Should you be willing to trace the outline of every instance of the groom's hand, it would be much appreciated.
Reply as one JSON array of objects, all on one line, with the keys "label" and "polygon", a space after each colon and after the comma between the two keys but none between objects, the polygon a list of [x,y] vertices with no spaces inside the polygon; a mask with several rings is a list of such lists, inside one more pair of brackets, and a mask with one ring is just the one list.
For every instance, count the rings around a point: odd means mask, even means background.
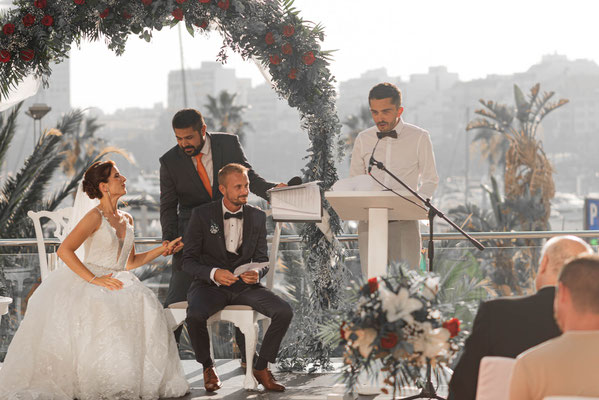
[{"label": "groom's hand", "polygon": [[219,268],[215,270],[214,276],[214,280],[221,285],[226,286],[230,286],[236,282],[239,278],[234,275],[233,273],[228,270]]},{"label": "groom's hand", "polygon": [[240,275],[241,279],[247,284],[254,284],[258,282],[259,274],[257,271],[246,271]]}]

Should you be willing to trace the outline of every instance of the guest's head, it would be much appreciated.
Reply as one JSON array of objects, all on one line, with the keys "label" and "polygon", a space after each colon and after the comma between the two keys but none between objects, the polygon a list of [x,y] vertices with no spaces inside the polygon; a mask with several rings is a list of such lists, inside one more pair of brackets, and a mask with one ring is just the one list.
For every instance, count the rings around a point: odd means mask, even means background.
[{"label": "guest's head", "polygon": [[380,132],[385,132],[393,130],[397,124],[403,111],[402,102],[402,95],[400,90],[394,84],[388,83],[379,83],[370,90],[368,98],[371,113],[373,120]]},{"label": "guest's head", "polygon": [[247,203],[249,192],[249,187],[248,168],[240,164],[234,163],[230,163],[220,169],[218,175],[219,190],[223,195],[223,200],[226,207],[232,211],[236,211],[242,206]]},{"label": "guest's head", "polygon": [[554,303],[554,308],[556,320],[562,331],[577,330],[599,330],[599,256],[586,254],[569,261],[562,269],[558,281],[558,287]]},{"label": "guest's head", "polygon": [[583,253],[592,253],[592,249],[588,244],[578,237],[570,235],[564,235],[551,238],[546,242],[541,251],[541,257],[536,279],[535,284],[537,290],[545,286],[556,286],[559,273],[568,260]]},{"label": "guest's head", "polygon": [[177,112],[174,116],[172,121],[172,125],[176,138],[178,144],[185,153],[189,156],[195,156],[200,153],[205,140],[206,125],[203,117],[201,113],[194,109],[184,109]]},{"label": "guest's head", "polygon": [[84,192],[92,199],[101,199],[105,197],[110,198],[117,199],[126,193],[126,179],[119,171],[115,163],[110,159],[105,161],[98,161],[91,165],[84,174],[84,178],[82,184]]}]

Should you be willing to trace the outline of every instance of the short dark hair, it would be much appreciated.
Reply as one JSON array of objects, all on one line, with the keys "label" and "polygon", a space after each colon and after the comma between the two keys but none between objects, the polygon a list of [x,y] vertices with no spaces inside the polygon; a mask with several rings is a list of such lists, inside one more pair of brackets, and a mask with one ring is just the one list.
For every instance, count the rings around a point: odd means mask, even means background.
[{"label": "short dark hair", "polygon": [[229,163],[220,169],[218,173],[218,181],[219,185],[225,185],[226,179],[230,174],[235,173],[247,174],[250,169],[241,164],[235,163]]},{"label": "short dark hair", "polygon": [[177,112],[174,116],[172,120],[172,129],[183,129],[191,127],[197,132],[201,133],[202,129],[205,125],[204,119],[202,115],[198,110],[192,109],[182,109]]},{"label": "short dark hair", "polygon": [[110,160],[104,161],[97,161],[90,166],[85,173],[82,184],[83,191],[92,199],[99,199],[104,196],[99,188],[99,183],[107,183],[112,170],[115,165],[114,161]]},{"label": "short dark hair", "polygon": [[585,254],[573,259],[564,266],[559,276],[558,281],[564,285],[570,292],[574,308],[580,312],[590,312],[595,314],[599,314],[599,256],[595,255]]},{"label": "short dark hair", "polygon": [[389,98],[391,98],[392,103],[398,107],[401,107],[402,101],[402,94],[399,88],[395,85],[391,83],[386,82],[375,85],[370,91],[368,98],[369,104],[371,99],[375,99],[379,100]]}]

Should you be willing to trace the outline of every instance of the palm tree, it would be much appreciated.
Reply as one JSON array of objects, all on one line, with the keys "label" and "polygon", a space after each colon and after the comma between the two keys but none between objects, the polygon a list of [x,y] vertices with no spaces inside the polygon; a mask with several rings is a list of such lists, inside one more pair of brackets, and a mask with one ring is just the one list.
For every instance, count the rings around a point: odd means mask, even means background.
[{"label": "palm tree", "polygon": [[[549,229],[550,202],[555,192],[553,177],[553,169],[546,155],[543,150],[541,142],[537,135],[537,130],[544,117],[554,110],[568,103],[568,99],[561,99],[555,102],[550,102],[555,92],[548,92],[540,93],[540,84],[536,83],[531,89],[527,99],[519,87],[514,85],[515,108],[489,101],[479,100],[485,108],[474,111],[483,118],[476,118],[467,125],[467,130],[483,130],[483,133],[478,136],[482,141],[484,137],[490,137],[490,131],[506,139],[508,144],[505,154],[504,191],[507,200],[518,201],[527,196],[532,203],[533,198],[541,202],[545,212],[541,219],[532,224],[530,217],[526,211],[518,216],[522,225],[532,225],[538,230],[545,230]],[[506,146],[496,146],[502,149]]]},{"label": "palm tree", "polygon": [[205,106],[208,111],[206,118],[207,125],[213,128],[219,127],[217,131],[233,133],[237,135],[242,145],[245,144],[245,129],[252,127],[244,121],[242,115],[247,106],[239,105],[235,105],[236,93],[231,94],[226,91],[221,91],[217,98],[207,94],[208,102]]},{"label": "palm tree", "polygon": [[342,123],[349,128],[349,132],[347,134],[345,142],[346,148],[351,149],[358,134],[362,131],[368,128],[373,125],[372,118],[369,107],[362,105],[360,109],[357,114],[350,114]]}]

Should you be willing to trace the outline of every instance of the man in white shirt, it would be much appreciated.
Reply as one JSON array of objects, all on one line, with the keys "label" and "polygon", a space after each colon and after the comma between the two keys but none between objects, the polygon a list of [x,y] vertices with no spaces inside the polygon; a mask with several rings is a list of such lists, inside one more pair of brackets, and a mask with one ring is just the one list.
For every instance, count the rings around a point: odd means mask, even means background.
[{"label": "man in white shirt", "polygon": [[[368,174],[371,156],[383,163],[385,167],[411,188],[417,191],[425,198],[431,198],[438,184],[439,179],[437,173],[431,140],[428,132],[416,126],[404,122],[401,116],[404,110],[401,104],[401,91],[392,83],[382,83],[373,87],[369,94],[369,106],[375,126],[360,132],[355,141],[351,159],[350,176]],[[390,221],[388,229],[389,235],[388,258],[390,262],[406,261],[414,269],[419,268],[421,243],[419,225],[419,221]],[[367,276],[368,244],[368,221],[360,221],[358,228],[361,265],[363,273]],[[374,167],[370,171],[371,176],[389,188],[406,193],[405,188],[382,170]]]},{"label": "man in white shirt", "polygon": [[599,319],[599,257],[595,255],[585,255],[571,261],[565,265],[560,274],[554,304],[555,319],[563,332],[561,336],[543,343],[519,355],[512,374],[510,389],[510,400],[541,400],[549,396],[576,396],[599,397],[599,391]]}]

